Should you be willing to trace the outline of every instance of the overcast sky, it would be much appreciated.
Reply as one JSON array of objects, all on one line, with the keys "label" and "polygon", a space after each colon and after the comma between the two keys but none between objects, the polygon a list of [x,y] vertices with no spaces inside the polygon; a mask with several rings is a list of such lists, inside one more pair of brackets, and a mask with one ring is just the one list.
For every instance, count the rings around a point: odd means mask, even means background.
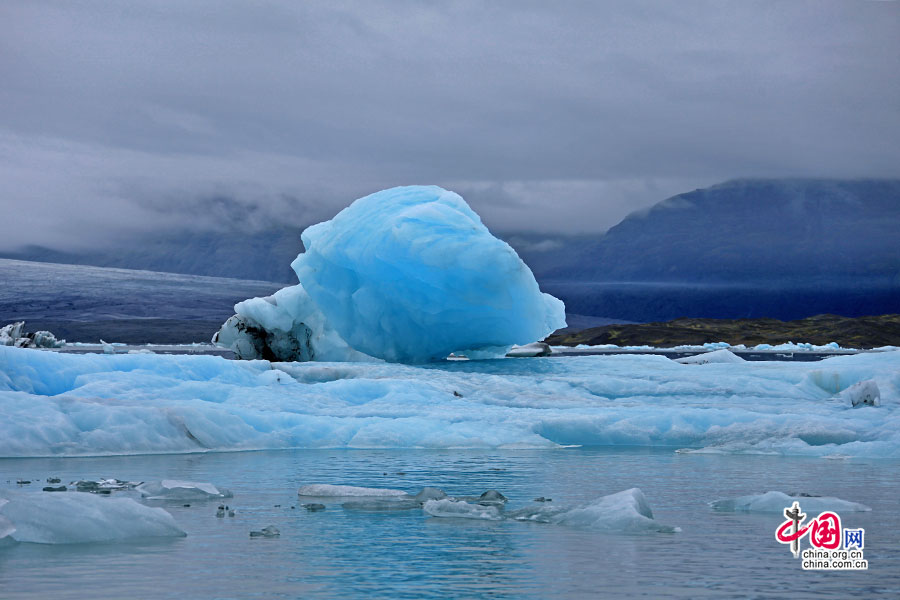
[{"label": "overcast sky", "polygon": [[120,2],[0,0],[0,210],[5,218],[0,244],[93,245],[115,234],[185,226],[192,228],[267,227],[274,223],[305,224],[328,218],[357,197],[395,184],[434,183],[460,192],[495,231],[602,232],[628,213],[674,194],[737,176],[900,177],[900,3],[869,1],[718,1],[454,2],[222,1]]}]

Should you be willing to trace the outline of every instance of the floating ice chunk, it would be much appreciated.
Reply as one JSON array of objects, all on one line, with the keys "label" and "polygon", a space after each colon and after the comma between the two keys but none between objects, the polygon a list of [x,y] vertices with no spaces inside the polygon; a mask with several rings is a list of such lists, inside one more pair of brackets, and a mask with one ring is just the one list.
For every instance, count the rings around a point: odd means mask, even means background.
[{"label": "floating ice chunk", "polygon": [[266,538],[278,537],[280,536],[280,532],[274,525],[270,525],[258,531],[250,531],[250,537],[268,537]]},{"label": "floating ice chunk", "polygon": [[764,494],[757,494],[728,499],[723,499],[710,502],[710,506],[716,511],[729,512],[781,513],[795,501],[799,502],[803,511],[807,513],[819,513],[828,510],[838,512],[868,512],[872,509],[865,505],[832,497],[810,496],[801,494],[791,495],[776,491],[770,491]]},{"label": "floating ice chunk", "polygon": [[442,359],[455,352],[471,357],[486,353],[502,356],[511,345],[531,343],[566,325],[563,302],[540,291],[532,273],[508,244],[494,237],[460,196],[436,186],[413,186],[388,189],[359,199],[330,220],[305,229],[302,238],[306,251],[291,264],[303,287],[330,324],[351,347],[366,354],[391,361],[420,362]]},{"label": "floating ice chunk", "polygon": [[353,350],[326,321],[325,317],[300,284],[282,289],[268,297],[248,299],[235,305],[236,315],[228,319],[211,341],[232,349],[238,359],[262,359],[278,361],[348,361],[371,360],[371,358]]},{"label": "floating ice chunk", "polygon": [[323,484],[311,484],[302,486],[298,490],[298,496],[323,497],[403,497],[408,495],[403,491],[391,489],[358,487],[354,486]]},{"label": "floating ice chunk", "polygon": [[444,517],[474,519],[485,520],[499,520],[503,519],[500,509],[496,506],[485,506],[478,504],[471,504],[462,500],[444,499],[436,500],[432,499],[425,502],[422,509],[428,514],[435,517]]},{"label": "floating ice chunk", "polygon": [[520,346],[513,346],[506,354],[507,357],[529,357],[548,356],[552,354],[552,349],[548,344],[541,342],[536,342]]},{"label": "floating ice chunk", "polygon": [[601,497],[584,506],[573,508],[545,505],[537,507],[531,506],[508,513],[509,518],[522,521],[531,521],[551,523],[610,531],[631,533],[646,532],[678,532],[679,528],[662,524],[655,520],[650,506],[641,490],[636,487],[621,492]]},{"label": "floating ice chunk", "polygon": [[109,493],[113,491],[117,491],[135,488],[141,482],[132,482],[124,481],[112,478],[107,479],[91,480],[80,480],[72,483],[78,492],[103,493]]},{"label": "floating ice chunk", "polygon": [[402,496],[392,496],[385,498],[370,499],[353,501],[342,504],[342,507],[351,510],[374,511],[378,512],[416,509],[421,508],[424,503],[430,500],[437,500],[447,498],[447,494],[443,490],[432,487],[425,487],[420,492],[413,496],[406,494]]},{"label": "floating ice chunk", "polygon": [[433,487],[425,487],[413,497],[416,502],[423,503],[429,500],[438,500],[447,498],[447,494],[441,489]]},{"label": "floating ice chunk", "polygon": [[8,503],[0,507],[0,514],[11,522],[15,529],[11,536],[18,542],[57,544],[114,541],[136,538],[165,537],[178,537],[186,535],[169,513],[160,508],[152,508],[139,503],[130,498],[98,496],[94,494],[77,492],[63,493],[41,493],[21,493],[10,497]]},{"label": "floating ice chunk", "polygon": [[482,505],[505,505],[508,501],[507,497],[498,491],[496,490],[487,490],[479,496],[478,503]]},{"label": "floating ice chunk", "polygon": [[880,391],[877,384],[874,380],[867,380],[856,383],[841,393],[842,397],[849,400],[853,407],[862,406],[880,406]]},{"label": "floating ice chunk", "polygon": [[25,333],[24,328],[25,322],[16,322],[0,327],[0,346],[13,346],[23,348],[58,348],[65,345],[65,340],[58,340],[50,331],[40,331],[33,333]]},{"label": "floating ice chunk", "polygon": [[358,500],[346,502],[341,505],[343,509],[374,512],[396,511],[409,510],[421,508],[422,503],[409,499],[401,497],[382,498]]},{"label": "floating ice chunk", "polygon": [[25,322],[15,322],[1,327],[0,330],[0,345],[5,346],[17,346],[17,341],[23,337],[23,333]]},{"label": "floating ice chunk", "polygon": [[677,359],[674,361],[683,364],[696,364],[698,365],[716,363],[739,363],[746,362],[742,358],[736,355],[727,349],[720,349],[709,352]]},{"label": "floating ice chunk", "polygon": [[135,489],[145,498],[149,500],[199,500],[229,498],[234,495],[228,490],[221,489],[210,483],[204,483],[175,480],[164,480],[157,482],[148,482],[138,485]]}]

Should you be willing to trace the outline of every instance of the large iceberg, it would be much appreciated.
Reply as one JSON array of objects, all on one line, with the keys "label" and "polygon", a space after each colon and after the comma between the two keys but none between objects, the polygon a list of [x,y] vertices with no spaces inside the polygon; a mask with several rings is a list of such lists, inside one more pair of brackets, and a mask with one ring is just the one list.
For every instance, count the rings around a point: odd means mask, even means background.
[{"label": "large iceberg", "polygon": [[248,300],[235,306],[237,314],[219,332],[216,342],[233,347],[240,357],[285,360],[345,360],[350,348],[369,356],[395,362],[419,363],[442,359],[455,352],[471,357],[502,356],[512,345],[533,343],[565,325],[564,305],[558,299],[541,292],[532,273],[509,245],[493,236],[461,196],[436,186],[410,186],[389,189],[358,199],[331,220],[307,228],[301,236],[306,250],[291,264],[301,283],[269,297]]},{"label": "large iceberg", "polygon": [[[442,362],[418,366],[378,362],[350,363],[231,361],[215,356],[180,356],[156,354],[75,355],[0,346],[0,457],[159,453],[288,448],[548,448],[569,445],[661,446],[692,451],[830,456],[900,457],[900,351],[834,357],[818,362],[756,362],[688,366],[654,355],[589,356]],[[875,381],[881,391],[881,405],[853,407],[841,394],[861,381]]]}]

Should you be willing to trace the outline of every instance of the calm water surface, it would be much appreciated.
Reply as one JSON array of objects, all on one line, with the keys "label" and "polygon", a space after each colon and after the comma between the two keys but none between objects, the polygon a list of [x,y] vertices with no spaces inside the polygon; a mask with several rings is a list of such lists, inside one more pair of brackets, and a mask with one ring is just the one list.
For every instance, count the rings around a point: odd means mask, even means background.
[{"label": "calm water surface", "polygon": [[[659,598],[795,598],[900,597],[900,461],[797,459],[779,457],[676,455],[671,450],[577,448],[534,451],[311,450],[129,457],[0,460],[0,495],[20,477],[40,481],[56,475],[66,482],[83,478],[114,477],[127,480],[180,479],[211,482],[234,491],[235,518],[215,518],[217,502],[163,503],[189,535],[183,538],[137,543],[58,545],[19,544],[0,550],[0,598],[587,598],[608,596]],[[472,495],[494,487],[510,498],[509,509],[527,505],[537,496],[552,497],[554,505],[574,505],[632,487],[642,488],[660,522],[681,527],[678,534],[611,534],[556,525],[431,518],[420,511],[367,512],[342,509],[339,500],[312,514],[298,507],[297,486],[309,483],[327,483],[404,489],[414,493],[425,485],[440,487],[452,495]],[[868,572],[804,572],[785,546],[774,541],[774,530],[782,520],[776,515],[715,513],[706,505],[708,501],[771,490],[832,495],[872,506],[873,512],[841,514],[845,527],[866,527],[865,554],[870,566]],[[272,524],[282,531],[278,539],[250,539],[248,531]]]}]

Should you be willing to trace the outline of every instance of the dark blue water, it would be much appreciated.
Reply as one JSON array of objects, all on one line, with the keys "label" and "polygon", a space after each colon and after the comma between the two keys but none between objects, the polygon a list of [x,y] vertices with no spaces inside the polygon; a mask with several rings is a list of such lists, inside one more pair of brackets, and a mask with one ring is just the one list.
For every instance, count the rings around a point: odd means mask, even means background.
[{"label": "dark blue water", "polygon": [[[588,448],[546,451],[374,451],[344,450],[258,452],[159,456],[0,460],[0,486],[13,489],[19,476],[38,481],[57,475],[65,482],[80,478],[115,477],[132,480],[172,478],[211,482],[234,490],[235,518],[215,518],[216,503],[164,504],[189,536],[153,542],[53,546],[22,544],[0,550],[0,598],[589,598],[606,596],[659,598],[738,597],[805,598],[898,597],[900,590],[900,462],[743,456],[676,455],[670,451]],[[510,498],[509,509],[530,504],[536,496],[552,497],[554,505],[573,505],[632,487],[641,487],[660,522],[681,527],[680,534],[615,534],[550,524],[433,518],[419,510],[380,512],[346,510],[336,500],[320,513],[301,510],[296,493],[298,485],[328,483],[405,489],[414,492],[426,485],[439,486],[452,495],[477,494],[494,487]],[[770,490],[832,495],[870,505],[873,512],[842,514],[845,527],[865,527],[868,572],[804,572],[786,548],[773,538],[779,515],[713,513],[707,501]],[[277,539],[251,539],[248,531],[272,524],[282,531]]]}]

